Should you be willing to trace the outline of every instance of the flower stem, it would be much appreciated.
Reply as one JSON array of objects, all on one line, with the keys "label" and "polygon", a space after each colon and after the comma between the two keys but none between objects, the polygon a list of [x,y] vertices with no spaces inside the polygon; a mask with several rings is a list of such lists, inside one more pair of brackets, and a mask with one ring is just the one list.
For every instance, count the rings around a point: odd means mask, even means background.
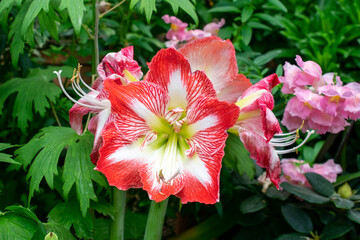
[{"label": "flower stem", "polygon": [[164,219],[167,207],[169,198],[168,198],[163,201],[158,203],[154,201],[151,202],[151,204],[147,222],[145,233],[144,240],[157,240],[161,239],[164,221]]},{"label": "flower stem", "polygon": [[50,101],[49,100],[51,108],[53,112],[55,118],[59,127],[61,127],[62,126],[56,112],[52,102]]},{"label": "flower stem", "polygon": [[126,191],[124,191],[120,190],[115,187],[112,187],[112,192],[113,196],[112,203],[113,206],[116,210],[114,217],[110,224],[110,240],[124,240],[124,219],[125,215],[126,197]]}]

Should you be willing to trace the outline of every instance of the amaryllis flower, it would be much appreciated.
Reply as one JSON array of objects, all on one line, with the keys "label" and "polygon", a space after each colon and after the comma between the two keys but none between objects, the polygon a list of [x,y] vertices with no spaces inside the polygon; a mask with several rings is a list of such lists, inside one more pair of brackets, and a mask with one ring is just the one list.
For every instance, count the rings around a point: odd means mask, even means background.
[{"label": "amaryllis flower", "polygon": [[[138,81],[138,79],[142,77],[141,69],[135,60],[133,60],[133,47],[129,46],[116,53],[110,53],[105,56],[98,67],[98,73],[100,77],[95,81],[92,87],[88,86],[82,79],[80,73],[80,66],[78,69],[76,74],[72,80],[72,86],[74,90],[81,98],[78,100],[73,99],[66,91],[62,84],[61,77],[60,78],[61,71],[53,73],[57,74],[60,86],[67,97],[75,103],[73,107],[69,111],[70,125],[79,135],[83,133],[82,124],[83,116],[89,113],[97,114],[89,120],[89,130],[95,135],[94,142],[94,147],[91,156],[92,162],[96,163],[98,156],[98,151],[102,144],[101,132],[107,122],[111,121],[111,103],[107,98],[108,94],[103,88],[103,81],[112,81],[119,85],[125,85],[131,82]],[[80,86],[80,81],[90,92],[86,93]]]},{"label": "amaryllis flower", "polygon": [[207,37],[207,38],[195,40],[187,44],[179,50],[189,62],[193,72],[198,70],[203,71],[212,83],[217,94],[218,99],[223,101],[234,102],[241,96],[243,92],[251,86],[250,81],[242,74],[238,74],[238,70],[234,47],[230,40],[224,41],[217,37]]},{"label": "amaryllis flower", "polygon": [[282,159],[281,162],[282,170],[283,174],[280,178],[280,182],[289,182],[298,185],[302,185],[307,187],[311,187],[304,174],[309,172],[313,172],[318,174],[322,176],[331,182],[335,182],[338,174],[342,173],[342,169],[339,164],[335,164],[333,158],[324,163],[320,164],[315,164],[311,167],[309,164],[302,160],[292,159]]},{"label": "amaryllis flower", "polygon": [[277,119],[271,110],[274,108],[274,100],[270,90],[280,82],[276,74],[272,74],[257,83],[246,90],[238,100],[236,104],[240,110],[240,114],[236,123],[232,130],[238,131],[239,136],[245,147],[250,153],[250,157],[257,160],[257,164],[267,170],[267,175],[277,188],[278,186],[280,172],[281,174],[280,162],[279,158],[273,145],[271,145],[270,141],[276,133],[280,133],[281,131],[278,120]]},{"label": "amaryllis flower", "polygon": [[187,60],[175,49],[166,49],[158,52],[149,65],[149,71],[145,81],[133,83],[126,86],[120,86],[111,81],[104,82],[105,89],[108,93],[114,115],[114,121],[107,125],[102,134],[104,143],[100,151],[100,156],[96,169],[104,173],[110,184],[122,190],[126,190],[130,188],[142,188],[148,192],[150,198],[158,202],[163,200],[172,195],[178,196],[182,203],[192,202],[196,201],[201,203],[212,204],[219,201],[219,180],[222,156],[228,128],[234,125],[239,113],[238,106],[216,100],[216,93],[210,81],[203,72],[197,71],[193,73]]}]

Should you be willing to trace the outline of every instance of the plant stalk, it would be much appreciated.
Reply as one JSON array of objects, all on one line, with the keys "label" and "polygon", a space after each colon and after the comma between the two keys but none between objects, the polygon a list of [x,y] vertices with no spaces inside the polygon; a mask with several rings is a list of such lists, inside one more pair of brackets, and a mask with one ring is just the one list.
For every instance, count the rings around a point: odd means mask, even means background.
[{"label": "plant stalk", "polygon": [[113,194],[112,204],[113,206],[116,210],[114,217],[110,224],[110,240],[124,240],[124,219],[125,215],[126,197],[126,191],[124,191],[120,190],[115,187],[112,187],[112,196]]},{"label": "plant stalk", "polygon": [[160,240],[162,236],[162,235],[164,220],[169,198],[168,198],[163,201],[158,203],[154,201],[151,202],[151,204],[147,222],[145,233],[144,240]]}]

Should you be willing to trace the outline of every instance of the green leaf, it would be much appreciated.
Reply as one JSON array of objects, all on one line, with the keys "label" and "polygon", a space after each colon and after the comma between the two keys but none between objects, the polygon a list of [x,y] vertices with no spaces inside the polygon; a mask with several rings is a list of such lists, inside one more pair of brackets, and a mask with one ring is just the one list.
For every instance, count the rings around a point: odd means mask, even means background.
[{"label": "green leaf", "polygon": [[287,204],[282,206],[281,207],[281,211],[285,219],[292,228],[298,232],[308,234],[313,230],[313,224],[311,219],[307,214],[307,213],[300,208],[297,207],[291,204]]},{"label": "green leaf", "polygon": [[323,231],[320,236],[320,239],[323,240],[327,240],[336,239],[344,235],[351,230],[352,226],[346,222],[335,222],[337,223],[333,223],[326,225]]},{"label": "green leaf", "polygon": [[76,240],[76,239],[63,225],[55,223],[45,223],[43,224],[48,233],[49,232],[53,232],[57,235],[59,240],[65,239],[68,240]]},{"label": "green leaf", "polygon": [[58,127],[48,127],[42,129],[31,141],[16,151],[15,150],[16,159],[26,167],[32,162],[31,166],[28,172],[27,179],[31,178],[30,182],[29,203],[35,190],[39,190],[39,185],[44,176],[50,188],[54,186],[53,181],[54,175],[58,174],[57,166],[60,154],[65,147],[68,146],[68,151],[65,158],[64,171],[63,175],[64,183],[63,188],[65,197],[75,183],[77,194],[84,217],[89,206],[90,199],[96,200],[97,199],[93,189],[92,180],[101,173],[95,171],[90,159],[90,154],[92,146],[92,135],[89,133],[79,136],[72,128]]},{"label": "green leaf", "polygon": [[141,12],[145,12],[146,19],[148,23],[150,22],[153,12],[156,12],[156,0],[141,0],[141,2],[139,8]]},{"label": "green leaf", "polygon": [[351,220],[359,224],[360,224],[360,211],[350,210],[349,210],[347,214],[347,217]]},{"label": "green leaf", "polygon": [[57,41],[59,41],[56,22],[56,14],[53,8],[51,6],[47,15],[46,12],[44,10],[40,11],[38,18],[39,18],[40,27],[42,28],[42,32],[43,31],[46,29],[53,38]]},{"label": "green leaf", "polygon": [[324,196],[329,197],[335,193],[335,190],[331,182],[330,183],[327,179],[316,173],[310,172],[304,174],[307,179],[315,191],[320,194]]},{"label": "green leaf", "polygon": [[130,211],[127,211],[125,215],[124,232],[126,239],[138,239],[144,236],[145,228],[146,227],[147,215],[144,214],[134,213]]},{"label": "green leaf", "polygon": [[91,215],[88,213],[83,217],[78,205],[72,202],[65,203],[61,203],[55,206],[50,212],[48,216],[49,222],[51,224],[58,224],[62,226],[66,229],[69,230],[71,226],[75,226],[74,227],[76,234],[79,238],[90,238],[92,228],[93,228]]},{"label": "green leaf", "polygon": [[140,1],[138,0],[131,0],[130,5],[130,9],[133,9],[135,5]]},{"label": "green leaf", "polygon": [[26,32],[31,24],[42,9],[47,12],[49,9],[49,4],[50,0],[32,0],[30,5],[25,16],[24,15],[23,22],[21,28],[21,35],[25,35]]},{"label": "green leaf", "polygon": [[10,212],[8,212],[3,215],[0,215],[0,239],[13,240],[27,240],[32,239],[32,237],[36,231],[38,227],[38,224],[34,221],[33,220],[23,216]]},{"label": "green leaf", "polygon": [[[59,70],[59,67],[50,67],[46,69],[33,69],[26,78],[14,78],[6,82],[0,86],[0,114],[2,113],[2,109],[7,98],[12,94],[17,92],[17,96],[13,108],[13,117],[17,119],[17,126],[25,133],[29,121],[33,120],[33,112],[39,113],[42,117],[50,106],[49,101],[56,103],[56,99],[60,94],[62,90],[50,81],[56,77],[53,73],[54,70]],[[64,71],[63,76],[70,77],[72,76],[72,68],[68,67],[62,67]]]},{"label": "green leaf", "polygon": [[267,30],[271,31],[272,29],[266,25],[259,22],[251,21],[252,22],[248,22],[247,25],[252,28],[259,29]]},{"label": "green leaf", "polygon": [[59,7],[59,11],[64,11],[62,10],[67,9],[70,17],[70,19],[74,28],[75,33],[78,35],[80,34],[80,30],[84,12],[86,9],[84,5],[84,1],[82,0],[62,0],[60,5]]},{"label": "green leaf", "polygon": [[1,1],[0,2],[0,14],[2,14],[4,10],[8,8],[12,8],[12,7],[15,3],[15,1],[13,0],[3,0]]},{"label": "green leaf", "polygon": [[241,11],[237,7],[233,6],[221,6],[217,7],[214,7],[207,12],[211,13],[240,13]]},{"label": "green leaf", "polygon": [[263,197],[259,195],[255,195],[248,198],[241,202],[240,207],[241,212],[244,213],[250,213],[258,211],[266,207],[267,205],[267,203]]},{"label": "green leaf", "polygon": [[254,10],[251,6],[247,6],[242,10],[241,16],[241,20],[244,24],[252,15]]},{"label": "green leaf", "polygon": [[276,50],[272,50],[254,59],[254,63],[258,65],[263,65],[267,63],[273,59],[275,58],[282,53],[282,50],[280,49],[274,49]]},{"label": "green leaf", "polygon": [[[3,153],[0,153],[0,162],[4,162],[14,164],[20,164],[20,163],[12,159],[12,155]],[[0,151],[2,151],[12,147],[16,147],[15,146],[8,143],[0,143]]]},{"label": "green leaf", "polygon": [[241,175],[245,173],[250,178],[248,179],[253,179],[255,174],[255,166],[253,161],[250,157],[248,152],[239,138],[239,137],[233,134],[229,133],[225,148],[224,150],[225,154],[223,160],[224,164],[228,166],[230,168],[237,169]]},{"label": "green leaf", "polygon": [[303,240],[307,238],[307,236],[297,233],[293,233],[289,234],[284,234],[280,236],[277,238],[275,239],[278,240]]},{"label": "green leaf", "polygon": [[333,185],[336,187],[345,183],[346,182],[347,182],[353,179],[360,178],[360,170],[359,172],[355,172],[355,173],[348,174],[341,176],[338,177],[336,183]]},{"label": "green leaf", "polygon": [[282,184],[281,182],[281,187],[285,190],[296,195],[297,196],[309,202],[318,204],[322,204],[326,203],[330,201],[330,199],[322,196],[316,193],[307,187],[294,185],[287,182],[283,182]]},{"label": "green leaf", "polygon": [[179,1],[177,0],[165,0],[168,2],[173,6],[175,6],[177,3],[177,6],[185,11],[194,21],[197,26],[199,22],[198,17],[196,13],[194,4],[192,3],[190,2],[192,1],[186,0]]},{"label": "green leaf", "polygon": [[[66,155],[63,175],[64,185],[63,187],[65,198],[67,198],[69,192],[75,183],[76,188],[77,196],[80,201],[80,205],[83,216],[85,216],[86,212],[90,205],[90,199],[97,200],[96,196],[93,189],[92,178],[92,173],[95,166],[91,162],[90,156],[92,149],[93,139],[92,135],[88,132],[80,136],[75,136],[76,140],[70,144]],[[97,172],[95,173],[101,174]]]},{"label": "green leaf", "polygon": [[284,12],[288,12],[288,11],[284,4],[279,0],[269,0],[269,4],[268,2],[267,7],[271,8],[278,9]]},{"label": "green leaf", "polygon": [[353,203],[351,200],[341,198],[340,196],[335,195],[331,197],[331,199],[337,208],[347,209],[351,209],[354,205],[354,201]]},{"label": "green leaf", "polygon": [[241,31],[244,43],[246,44],[244,45],[248,45],[250,43],[252,36],[252,28],[246,25],[244,26],[243,27]]}]

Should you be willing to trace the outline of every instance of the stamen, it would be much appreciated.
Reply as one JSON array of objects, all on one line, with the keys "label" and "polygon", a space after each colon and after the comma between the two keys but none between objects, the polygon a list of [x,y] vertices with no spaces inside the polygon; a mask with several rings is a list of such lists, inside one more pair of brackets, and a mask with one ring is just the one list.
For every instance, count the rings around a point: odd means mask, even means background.
[{"label": "stamen", "polygon": [[[57,71],[59,72],[55,71],[53,73],[57,75],[58,81],[61,88],[64,93],[69,99],[75,103],[85,107],[96,109],[103,109],[106,107],[104,106],[95,106],[82,103],[72,98],[66,91],[62,83],[61,78],[61,74],[62,70]],[[72,79],[73,81],[73,78]]]},{"label": "stamen", "polygon": [[176,107],[178,108],[175,108],[171,110],[170,110],[166,113],[165,118],[171,125],[177,121],[181,116],[184,111],[185,110],[180,107]]},{"label": "stamen", "polygon": [[86,88],[87,88],[91,91],[93,91],[99,93],[99,92],[86,84],[86,83],[82,78],[80,72],[79,74],[79,78],[80,80]]},{"label": "stamen", "polygon": [[151,132],[147,134],[144,139],[140,147],[141,152],[143,149],[144,151],[145,146],[153,142],[157,139],[157,133],[155,132]]},{"label": "stamen", "polygon": [[[312,134],[316,132],[313,130],[307,130],[307,134],[304,140],[298,145],[290,149],[280,150],[275,150],[277,154],[284,154],[293,152],[297,151],[297,149],[304,145]],[[288,146],[286,145],[285,145],[283,146]]]}]

